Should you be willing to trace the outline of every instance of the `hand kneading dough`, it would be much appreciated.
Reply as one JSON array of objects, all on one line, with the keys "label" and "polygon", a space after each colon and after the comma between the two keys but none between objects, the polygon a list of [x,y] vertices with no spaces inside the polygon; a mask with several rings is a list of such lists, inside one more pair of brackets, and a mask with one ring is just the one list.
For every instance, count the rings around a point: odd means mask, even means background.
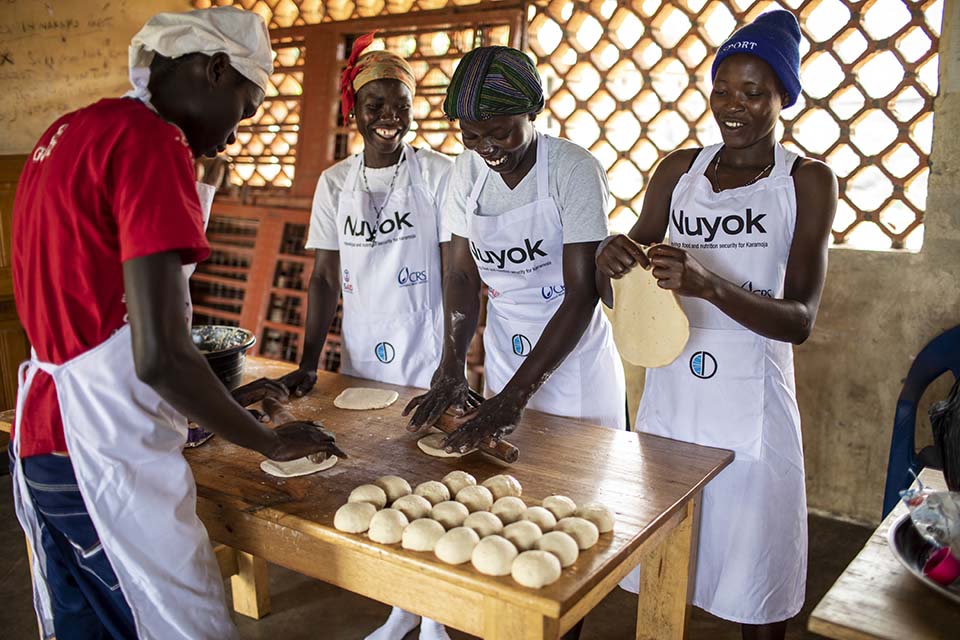
[{"label": "hand kneading dough", "polygon": [[540,550],[549,552],[555,555],[560,561],[562,567],[565,568],[575,563],[579,554],[579,549],[577,543],[569,534],[559,531],[551,531],[543,535],[536,543],[536,548]]},{"label": "hand kneading dough", "polygon": [[356,387],[346,389],[337,396],[334,401],[335,406],[342,409],[359,410],[368,410],[385,408],[391,405],[398,399],[399,395],[396,391],[380,389]]},{"label": "hand kneading dough", "polygon": [[683,351],[689,338],[689,323],[673,292],[659,287],[651,271],[638,267],[620,279],[613,279],[614,305],[611,318],[615,343],[622,357],[629,362],[636,365],[651,368],[666,366],[675,360]]},{"label": "hand kneading dough", "polygon": [[488,510],[493,506],[494,499],[489,489],[485,487],[476,485],[470,485],[460,490],[456,496],[456,500],[464,504],[471,512]]},{"label": "hand kneading dough", "polygon": [[508,496],[496,500],[490,511],[502,521],[504,525],[508,525],[519,520],[526,509],[526,505],[520,498],[512,496]]},{"label": "hand kneading dough", "polygon": [[455,496],[459,491],[467,486],[476,485],[476,479],[470,474],[461,470],[456,470],[449,473],[442,478],[442,482],[448,487],[451,495]]},{"label": "hand kneading dough", "polygon": [[447,530],[453,529],[462,525],[469,514],[467,507],[460,502],[452,501],[445,501],[439,503],[432,508],[430,515],[432,519],[438,522]]},{"label": "hand kneading dough", "polygon": [[386,494],[388,504],[391,504],[401,497],[411,494],[412,490],[408,482],[401,477],[388,475],[389,476],[383,476],[377,479],[374,484],[382,488]]},{"label": "hand kneading dough", "polygon": [[374,505],[367,502],[350,502],[340,507],[335,514],[334,523],[335,529],[350,533],[361,533],[367,531],[372,517],[377,513],[377,509]]},{"label": "hand kneading dough", "polygon": [[557,521],[553,514],[548,510],[542,507],[535,506],[527,509],[521,516],[521,520],[529,520],[538,526],[542,532],[549,532],[556,526]]},{"label": "hand kneading dough", "polygon": [[289,461],[280,462],[282,461],[265,460],[261,462],[260,466],[263,471],[276,477],[281,477],[285,478],[302,476],[326,470],[334,466],[338,460],[337,456],[332,455],[320,462],[315,462],[311,460],[309,456]]},{"label": "hand kneading dough", "polygon": [[472,529],[477,532],[481,539],[491,535],[498,534],[503,530],[503,524],[497,516],[487,511],[478,511],[467,516],[462,525]]},{"label": "hand kneading dough", "polygon": [[482,486],[487,487],[491,492],[495,500],[508,496],[520,497],[522,494],[522,489],[521,485],[517,479],[510,475],[497,475],[489,478],[482,483]]},{"label": "hand kneading dough", "polygon": [[542,532],[537,525],[530,521],[522,520],[505,526],[501,534],[515,545],[518,550],[525,551],[533,548],[537,540],[542,536]]},{"label": "hand kneading dough", "polygon": [[514,580],[524,586],[537,589],[550,584],[557,580],[561,574],[561,564],[557,557],[550,553],[538,550],[522,552],[513,562],[511,573]]},{"label": "hand kneading dough", "polygon": [[567,517],[575,515],[577,510],[577,506],[573,500],[567,496],[555,495],[544,499],[542,506],[551,512],[557,520]]},{"label": "hand kneading dough", "polygon": [[438,481],[431,480],[419,484],[414,490],[414,495],[419,495],[425,498],[433,505],[439,504],[441,502],[446,501],[451,499],[450,492],[444,484]]},{"label": "hand kneading dough", "polygon": [[410,523],[402,532],[402,548],[414,551],[433,551],[436,543],[439,538],[444,535],[445,531],[444,527],[438,522],[434,520],[424,518]]},{"label": "hand kneading dough", "polygon": [[381,543],[388,544],[393,544],[401,542],[403,529],[409,524],[405,515],[398,510],[388,508],[377,512],[371,519],[368,534],[371,540]]},{"label": "hand kneading dough", "polygon": [[601,534],[609,532],[614,528],[615,520],[613,513],[607,507],[597,504],[591,504],[580,508],[576,515],[593,523]]},{"label": "hand kneading dough", "polygon": [[430,502],[422,496],[418,495],[406,495],[397,499],[390,507],[402,511],[410,522],[429,516],[432,506]]},{"label": "hand kneading dough", "polygon": [[504,576],[510,574],[513,562],[518,555],[518,551],[511,542],[498,535],[492,535],[483,539],[474,547],[471,558],[472,565],[481,573],[492,576]]},{"label": "hand kneading dough", "polygon": [[459,458],[477,450],[473,449],[465,453],[453,452],[447,452],[440,446],[447,434],[442,432],[428,435],[418,440],[417,444],[421,451],[433,457],[446,458]]},{"label": "hand kneading dough", "polygon": [[382,509],[386,504],[387,499],[386,494],[382,488],[372,484],[367,484],[356,487],[351,493],[347,502],[367,502],[372,504],[378,509]]},{"label": "hand kneading dough", "polygon": [[479,536],[471,529],[464,527],[457,527],[447,532],[437,540],[434,550],[435,555],[443,562],[455,565],[464,563],[470,560],[474,548],[480,541]]},{"label": "hand kneading dough", "polygon": [[555,530],[567,533],[574,538],[577,543],[580,550],[586,550],[593,546],[598,540],[599,536],[599,532],[596,526],[591,522],[585,519],[578,517],[568,517],[558,521]]}]

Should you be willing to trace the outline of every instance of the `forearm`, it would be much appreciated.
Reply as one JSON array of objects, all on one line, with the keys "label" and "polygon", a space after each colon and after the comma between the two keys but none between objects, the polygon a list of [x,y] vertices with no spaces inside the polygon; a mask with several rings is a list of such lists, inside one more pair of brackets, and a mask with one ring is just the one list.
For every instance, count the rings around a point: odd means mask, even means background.
[{"label": "forearm", "polygon": [[441,362],[441,368],[450,373],[463,374],[470,342],[476,330],[479,319],[480,307],[479,283],[469,276],[455,269],[450,269],[444,280],[443,304],[444,312],[444,339]]},{"label": "forearm", "polygon": [[308,299],[306,321],[304,328],[304,349],[300,361],[300,368],[314,372],[318,367],[325,341],[336,314],[340,292],[339,287],[332,285],[325,277],[315,275],[310,278],[308,289]]},{"label": "forearm", "polygon": [[814,315],[806,305],[796,300],[767,297],[753,293],[715,275],[704,299],[710,302],[728,316],[750,330],[764,337],[775,340],[800,344],[810,335],[814,321]]}]

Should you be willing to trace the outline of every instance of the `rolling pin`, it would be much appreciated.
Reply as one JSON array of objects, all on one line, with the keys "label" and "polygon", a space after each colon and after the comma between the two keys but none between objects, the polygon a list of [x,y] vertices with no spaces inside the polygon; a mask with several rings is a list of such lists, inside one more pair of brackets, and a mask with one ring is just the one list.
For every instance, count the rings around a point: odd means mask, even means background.
[{"label": "rolling pin", "polygon": [[[494,443],[491,437],[486,441],[481,443],[478,447],[480,451],[505,462],[511,464],[517,461],[520,453],[517,447],[503,440]],[[454,416],[447,414],[443,414],[438,422],[432,426],[448,434],[456,430],[464,421]]]}]

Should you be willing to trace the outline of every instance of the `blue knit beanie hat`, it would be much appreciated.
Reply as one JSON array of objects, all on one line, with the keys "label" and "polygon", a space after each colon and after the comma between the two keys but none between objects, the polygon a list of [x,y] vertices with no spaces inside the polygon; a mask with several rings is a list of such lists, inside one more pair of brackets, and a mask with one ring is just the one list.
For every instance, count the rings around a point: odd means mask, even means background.
[{"label": "blue knit beanie hat", "polygon": [[736,31],[719,48],[714,60],[711,71],[711,79],[713,80],[721,63],[729,56],[743,53],[756,56],[767,62],[776,74],[788,96],[787,102],[782,106],[787,107],[794,105],[801,90],[799,74],[800,62],[799,47],[801,34],[797,18],[791,13],[784,10],[774,10],[761,15],[753,22]]}]

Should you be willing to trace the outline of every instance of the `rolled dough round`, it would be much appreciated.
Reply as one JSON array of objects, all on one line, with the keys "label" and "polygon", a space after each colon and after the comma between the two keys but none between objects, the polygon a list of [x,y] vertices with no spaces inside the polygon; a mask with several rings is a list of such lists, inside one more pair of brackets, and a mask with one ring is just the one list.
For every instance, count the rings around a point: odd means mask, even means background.
[{"label": "rolled dough round", "polygon": [[490,490],[495,500],[508,496],[520,497],[522,494],[522,487],[518,480],[511,475],[502,474],[493,476],[484,481],[482,485]]},{"label": "rolled dough round", "polygon": [[374,484],[382,488],[386,494],[388,504],[391,504],[399,498],[412,493],[411,485],[404,479],[397,476],[387,475],[389,476],[383,476],[374,481]]},{"label": "rolled dough round", "polygon": [[456,470],[449,473],[442,478],[442,482],[447,486],[451,494],[455,496],[459,491],[467,486],[476,485],[477,483],[474,476],[462,470]]},{"label": "rolled dough round", "polygon": [[580,550],[586,550],[593,546],[598,540],[599,536],[599,532],[596,526],[591,522],[583,518],[577,517],[568,517],[558,521],[554,530],[568,533],[577,543]]},{"label": "rolled dough round", "polygon": [[471,512],[488,510],[492,507],[494,500],[490,490],[485,487],[477,485],[470,485],[460,490],[456,496],[456,500],[464,504]]},{"label": "rolled dough round", "polygon": [[276,477],[280,477],[285,478],[303,476],[329,469],[337,463],[338,459],[336,455],[332,455],[320,462],[311,461],[310,456],[283,462],[266,459],[260,463],[260,468],[265,472]]},{"label": "rolled dough round", "polygon": [[554,495],[544,499],[542,506],[551,512],[557,520],[577,514],[577,505],[570,497],[559,495]]},{"label": "rolled dough round", "polygon": [[576,515],[593,523],[601,534],[609,532],[614,528],[615,518],[613,514],[607,507],[597,504],[592,504],[579,508]]},{"label": "rolled dough round", "polygon": [[372,517],[377,513],[377,509],[374,505],[367,502],[349,502],[339,508],[335,514],[334,523],[335,529],[350,533],[361,533],[367,531]]},{"label": "rolled dough round", "polygon": [[385,544],[393,544],[401,542],[403,530],[409,523],[405,515],[399,510],[389,508],[378,511],[371,519],[368,534],[371,540]]},{"label": "rolled dough round", "polygon": [[576,541],[569,534],[559,531],[551,531],[543,535],[536,543],[535,547],[540,550],[549,552],[555,555],[560,561],[562,567],[565,568],[575,563],[579,554],[579,548]]},{"label": "rolled dough round", "polygon": [[420,495],[408,495],[398,498],[390,507],[403,512],[410,522],[429,516],[432,506],[429,500]]},{"label": "rolled dough round", "polygon": [[505,526],[501,534],[516,546],[518,550],[525,551],[533,548],[536,542],[542,535],[542,533],[538,526],[532,522],[527,520],[522,520]]},{"label": "rolled dough round", "polygon": [[521,552],[514,561],[511,570],[511,575],[515,581],[526,587],[538,589],[551,584],[561,576],[561,564],[557,557],[550,553],[538,550]]},{"label": "rolled dough round", "polygon": [[448,564],[462,564],[470,560],[474,548],[480,541],[479,536],[471,529],[464,527],[457,527],[447,532],[437,540],[434,550],[435,555],[442,561]]},{"label": "rolled dough round", "polygon": [[421,451],[433,457],[446,458],[460,458],[476,450],[474,449],[463,454],[456,452],[447,452],[440,446],[447,434],[442,432],[440,433],[432,433],[418,440],[417,444]]},{"label": "rolled dough round", "polygon": [[401,543],[404,549],[416,551],[433,551],[437,541],[445,532],[444,526],[434,520],[424,518],[410,523],[403,531]]},{"label": "rolled dough round", "polygon": [[351,493],[347,502],[368,502],[374,505],[378,509],[382,509],[386,504],[387,499],[386,494],[383,489],[373,484],[367,484],[356,487]]},{"label": "rolled dough round", "polygon": [[556,519],[550,511],[542,507],[534,506],[527,509],[521,516],[521,520],[527,520],[532,522],[538,526],[542,532],[546,533],[553,530],[557,523]]},{"label": "rolled dough round", "polygon": [[502,521],[504,525],[508,525],[519,520],[526,509],[526,505],[520,498],[512,496],[506,496],[495,501],[491,508],[491,512],[498,517]]},{"label": "rolled dough round", "polygon": [[462,525],[469,514],[467,507],[460,502],[452,501],[445,501],[437,504],[433,507],[430,513],[430,517],[441,524],[447,530],[453,529]]},{"label": "rolled dough round", "polygon": [[394,403],[399,397],[398,392],[390,390],[359,387],[352,387],[344,390],[334,399],[334,405],[339,408],[353,410],[369,410],[386,408]]},{"label": "rolled dough round", "polygon": [[492,576],[504,576],[510,574],[513,562],[518,555],[518,551],[511,542],[499,535],[492,535],[483,539],[474,547],[471,558],[472,565],[481,573]]},{"label": "rolled dough round", "polygon": [[481,539],[491,535],[498,534],[503,530],[503,524],[497,516],[487,511],[478,511],[468,515],[464,520],[462,525],[472,529],[477,532]]},{"label": "rolled dough round", "polygon": [[638,267],[620,279],[613,279],[614,305],[611,318],[615,343],[622,357],[632,364],[649,368],[666,366],[675,360],[683,351],[689,338],[689,322],[675,295],[670,291],[659,287],[651,271]]}]

